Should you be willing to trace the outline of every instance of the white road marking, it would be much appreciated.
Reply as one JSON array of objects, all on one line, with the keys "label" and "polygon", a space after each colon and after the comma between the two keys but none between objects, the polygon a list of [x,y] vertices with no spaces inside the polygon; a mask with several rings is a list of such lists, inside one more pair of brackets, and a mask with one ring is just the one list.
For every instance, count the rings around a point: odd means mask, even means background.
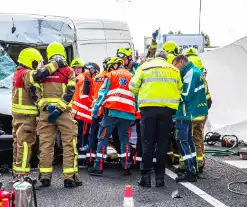
[{"label": "white road marking", "polygon": [[[188,189],[192,192],[200,197],[212,205],[212,206],[217,207],[228,207],[228,206],[222,203],[218,200],[208,194],[199,188],[192,184],[188,182],[181,182],[179,183]],[[167,175],[174,180],[178,176],[175,173],[170,170],[166,168],[166,175]]]},{"label": "white road marking", "polygon": [[247,169],[247,160],[226,160],[228,161],[223,161],[226,163],[241,169]]}]

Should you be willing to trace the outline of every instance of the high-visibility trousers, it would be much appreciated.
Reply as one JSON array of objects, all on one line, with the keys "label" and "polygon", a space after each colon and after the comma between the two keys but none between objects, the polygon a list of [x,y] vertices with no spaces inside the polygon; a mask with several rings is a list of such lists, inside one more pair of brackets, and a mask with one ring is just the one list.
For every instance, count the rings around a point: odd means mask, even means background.
[{"label": "high-visibility trousers", "polygon": [[30,158],[32,145],[35,143],[36,137],[36,115],[35,115],[13,114],[12,126],[13,132],[13,136],[14,140],[13,145],[13,171],[16,173],[29,173],[30,171]]},{"label": "high-visibility trousers", "polygon": [[55,123],[48,122],[48,117],[50,113],[46,111],[40,111],[40,119],[38,124],[40,139],[40,157],[39,172],[40,170],[39,178],[40,180],[45,179],[51,179],[52,175],[52,165],[54,154],[54,146],[56,139],[56,133],[58,128],[61,134],[62,143],[63,147],[63,169],[64,179],[69,179],[73,180],[78,179],[79,175],[78,174],[78,153],[76,148],[77,128],[77,123],[74,119],[71,113],[65,110],[58,118]]}]

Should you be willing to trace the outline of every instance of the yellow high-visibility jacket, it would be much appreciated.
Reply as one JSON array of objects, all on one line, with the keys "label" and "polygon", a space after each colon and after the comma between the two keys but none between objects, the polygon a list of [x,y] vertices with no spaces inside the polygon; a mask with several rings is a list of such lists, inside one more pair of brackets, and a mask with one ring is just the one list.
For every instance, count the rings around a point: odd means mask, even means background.
[{"label": "yellow high-visibility jacket", "polygon": [[188,60],[192,62],[194,65],[195,66],[200,69],[203,69],[204,68],[200,57],[193,55],[189,56],[188,55]]},{"label": "yellow high-visibility jacket", "polygon": [[138,102],[139,108],[150,106],[167,107],[177,110],[178,108],[181,92],[182,94],[182,83],[181,79],[180,72],[176,67],[161,58],[154,58],[149,61],[142,64],[137,70],[129,85],[129,89],[136,95],[138,95]]}]

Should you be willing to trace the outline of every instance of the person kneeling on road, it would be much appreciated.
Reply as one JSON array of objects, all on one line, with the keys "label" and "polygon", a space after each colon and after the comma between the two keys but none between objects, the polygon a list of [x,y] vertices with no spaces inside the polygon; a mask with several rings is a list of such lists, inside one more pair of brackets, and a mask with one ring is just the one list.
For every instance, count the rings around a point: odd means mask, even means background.
[{"label": "person kneeling on road", "polygon": [[178,145],[179,146],[181,155],[184,161],[185,169],[185,173],[179,175],[175,180],[178,182],[186,181],[193,182],[197,182],[197,166],[195,146],[193,141],[192,134],[192,125],[191,120],[195,117],[201,116],[205,116],[208,114],[208,110],[205,92],[204,83],[204,78],[202,72],[198,68],[194,66],[192,62],[189,62],[187,57],[183,55],[178,55],[173,61],[173,65],[179,69],[182,78],[183,84],[183,91],[179,105],[178,111],[177,111],[175,116],[176,124],[176,137]]},{"label": "person kneeling on road", "polygon": [[116,57],[112,57],[107,63],[113,70],[106,75],[106,79],[99,92],[98,97],[93,109],[93,117],[97,119],[99,108],[104,104],[105,111],[99,131],[98,136],[97,157],[94,163],[94,167],[89,172],[89,174],[94,175],[101,175],[103,172],[103,163],[107,156],[107,150],[108,140],[113,130],[117,127],[120,139],[121,147],[121,162],[124,169],[124,175],[131,175],[130,167],[132,163],[130,156],[129,134],[128,133],[131,122],[135,120],[136,106],[136,102],[135,95],[130,91],[128,86],[131,79],[132,75],[128,70],[123,67],[123,60]]}]

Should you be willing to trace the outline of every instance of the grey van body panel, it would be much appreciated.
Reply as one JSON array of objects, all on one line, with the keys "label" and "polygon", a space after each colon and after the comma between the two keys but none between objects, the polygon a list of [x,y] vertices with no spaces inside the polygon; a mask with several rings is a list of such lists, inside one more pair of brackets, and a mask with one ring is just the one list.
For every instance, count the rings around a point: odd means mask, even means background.
[{"label": "grey van body panel", "polygon": [[42,15],[17,14],[16,14],[0,14],[0,29],[1,27],[0,39],[1,41],[27,44],[38,45],[47,45],[54,41],[62,42],[65,45],[71,44],[76,41],[76,37],[73,23],[71,19],[67,17],[44,16]]},{"label": "grey van body panel", "polygon": [[[127,23],[119,21],[115,21],[100,19],[74,19],[67,17],[53,16],[26,14],[0,14],[0,26],[1,30],[0,35],[0,42],[29,45],[31,47],[45,48],[49,44],[54,41],[60,42],[65,46],[72,46],[73,50],[73,56],[82,58],[86,62],[91,61],[95,61],[101,66],[104,58],[110,56],[116,56],[117,49],[124,45],[134,50],[133,44],[128,25]],[[11,115],[11,89],[4,88],[0,88],[0,97],[3,101],[0,107],[0,113]]]}]

